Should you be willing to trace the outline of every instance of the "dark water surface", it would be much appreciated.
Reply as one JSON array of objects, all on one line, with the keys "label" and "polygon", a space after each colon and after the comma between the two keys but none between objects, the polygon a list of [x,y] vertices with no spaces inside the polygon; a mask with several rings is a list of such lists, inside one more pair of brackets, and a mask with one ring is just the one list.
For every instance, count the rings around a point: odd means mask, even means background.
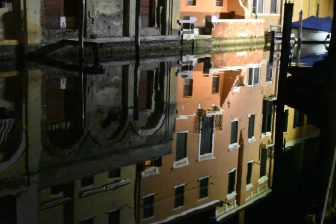
[{"label": "dark water surface", "polygon": [[313,208],[315,157],[319,142],[319,129],[311,124],[310,119],[299,110],[285,106],[284,132],[285,160],[283,183],[283,204],[275,206],[271,198],[275,129],[275,108],[279,63],[277,59],[269,63],[270,53],[260,48],[250,51],[245,51],[141,59],[138,64],[133,60],[102,62],[98,65],[84,65],[84,69],[68,66],[59,68],[48,63],[39,64],[27,62],[24,67],[0,69],[0,224],[20,223],[63,224],[72,223],[90,224],[111,223],[239,223],[273,223],[291,223],[283,220],[303,220]]}]

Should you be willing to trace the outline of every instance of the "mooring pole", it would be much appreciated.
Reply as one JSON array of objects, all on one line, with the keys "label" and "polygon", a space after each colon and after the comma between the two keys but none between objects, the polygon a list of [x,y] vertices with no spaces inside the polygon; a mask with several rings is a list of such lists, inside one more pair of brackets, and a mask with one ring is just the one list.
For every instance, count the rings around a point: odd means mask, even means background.
[{"label": "mooring pole", "polygon": [[336,56],[336,1],[334,0],[334,6],[333,10],[334,14],[332,25],[332,32],[331,39],[328,51],[327,62],[327,66],[323,69],[325,72],[326,78],[324,90],[324,99],[325,103],[323,107],[325,114],[322,121],[321,134],[321,144],[320,148],[324,150],[319,150],[319,175],[320,179],[318,183],[320,188],[317,191],[319,196],[317,206],[318,211],[317,224],[323,224],[328,206],[334,206],[335,200],[334,202],[331,198],[336,191],[335,180],[336,146],[336,128],[335,124],[336,120],[336,108],[335,104],[336,94],[335,88],[336,82],[336,63],[335,65]]},{"label": "mooring pole", "polygon": [[293,3],[285,3],[283,22],[282,44],[281,48],[280,69],[278,85],[278,90],[276,110],[276,122],[275,139],[274,162],[274,176],[273,191],[276,196],[276,199],[279,199],[281,196],[279,191],[281,183],[279,178],[281,177],[281,168],[283,157],[283,152],[284,148],[283,143],[283,131],[284,109],[284,105],[283,101],[284,95],[284,89],[287,76],[289,59],[290,51],[290,43],[291,27],[293,11]]},{"label": "mooring pole", "polygon": [[300,48],[302,41],[302,34],[303,20],[302,22],[303,18],[303,12],[304,11],[300,10],[299,15],[299,20],[298,35],[298,43]]}]

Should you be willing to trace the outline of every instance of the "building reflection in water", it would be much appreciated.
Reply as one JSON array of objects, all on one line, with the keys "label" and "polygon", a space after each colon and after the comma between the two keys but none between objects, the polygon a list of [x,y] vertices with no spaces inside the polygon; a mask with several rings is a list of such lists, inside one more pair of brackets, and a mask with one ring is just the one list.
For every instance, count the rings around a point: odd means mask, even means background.
[{"label": "building reflection in water", "polygon": [[[0,81],[1,150],[0,175],[0,223],[138,223],[167,222],[186,223],[196,221],[206,223],[222,221],[248,207],[271,192],[273,167],[274,120],[278,65],[268,63],[269,53],[262,50],[219,53],[199,56],[184,56],[178,66],[176,58],[150,59],[142,60],[138,69],[132,61],[108,62],[102,63],[105,73],[92,75],[66,71],[43,66],[10,76],[8,72],[3,72]],[[284,140],[289,157],[304,162],[303,143],[318,136],[318,130],[309,124],[303,114],[288,107],[285,112],[288,118]],[[306,164],[293,162],[293,170],[300,172]],[[21,93],[27,88],[26,95]]]},{"label": "building reflection in water", "polygon": [[22,93],[21,76],[16,72],[7,71],[2,73],[0,80],[0,160],[1,164],[0,167],[3,168],[7,167],[10,163],[15,161],[22,155],[25,145],[25,137],[23,133],[22,115],[23,111],[22,98]]},{"label": "building reflection in water", "polygon": [[158,221],[168,222],[174,220],[182,223],[196,213],[204,213],[201,217],[197,216],[197,221],[202,217],[204,222],[215,220],[219,221],[270,193],[270,180],[272,172],[272,160],[274,111],[272,107],[272,102],[275,98],[275,84],[276,68],[267,71],[268,52],[260,50],[248,52],[233,52],[209,55],[201,57],[184,57],[180,72],[177,79],[177,105],[176,130],[173,143],[173,153],[162,158],[162,165],[156,169],[154,174],[147,172],[147,160],[141,173],[140,210],[140,220],[148,223]]}]

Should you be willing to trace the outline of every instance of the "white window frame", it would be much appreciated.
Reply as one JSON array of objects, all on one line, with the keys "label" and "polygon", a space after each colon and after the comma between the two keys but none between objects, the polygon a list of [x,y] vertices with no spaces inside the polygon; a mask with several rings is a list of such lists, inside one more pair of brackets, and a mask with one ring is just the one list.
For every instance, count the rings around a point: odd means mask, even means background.
[{"label": "white window frame", "polygon": [[217,0],[215,0],[215,6],[218,7],[223,7],[224,5],[224,0],[220,0],[222,4],[221,5],[217,5]]},{"label": "white window frame", "polygon": [[252,182],[253,165],[254,161],[254,160],[251,160],[247,162],[247,164],[252,163],[251,179],[251,183],[247,184],[246,185],[246,191],[250,191],[253,187],[254,186]]},{"label": "white window frame", "polygon": [[[141,197],[141,198],[143,202],[144,198],[152,196],[154,196],[154,198],[155,198],[156,192],[154,192],[149,194],[148,194]],[[155,211],[153,211],[153,215],[151,217],[143,218],[142,221],[144,221],[152,219],[154,216],[154,212]],[[155,200],[153,200],[153,210],[155,210],[154,209]]]},{"label": "white window frame", "polygon": [[281,15],[277,12],[279,12],[279,7],[278,9],[279,4],[279,0],[276,0],[276,12],[274,13],[271,12],[272,8],[271,9],[272,4],[271,6],[272,0],[270,2],[270,15]]},{"label": "white window frame", "polygon": [[[236,143],[232,143],[231,145],[231,142],[228,146],[229,151],[232,151],[240,148],[240,146],[238,142],[239,140],[239,128],[238,128],[237,133],[237,141]],[[239,118],[234,118],[230,123],[237,121],[238,121],[238,127],[239,127]],[[231,129],[230,132],[230,140],[228,141],[231,141]]]},{"label": "white window frame", "polygon": [[[181,183],[183,184],[175,185],[174,188],[174,198],[176,196],[175,193],[176,188],[184,186],[184,192],[183,196],[185,196],[186,184],[187,183]],[[178,207],[174,207],[173,210],[176,210],[181,208],[184,207],[184,203],[183,205]],[[175,201],[175,198],[174,199]]]},{"label": "white window frame", "polygon": [[[187,166],[189,166],[190,165],[188,157],[188,152],[186,152],[186,157],[182,158],[184,159],[179,160],[175,160],[173,163],[173,168],[176,169],[181,168]],[[180,131],[176,132],[176,134],[181,133],[187,133],[187,135],[190,131],[188,130],[186,131]],[[177,148],[175,149],[175,153],[176,155]],[[186,149],[187,151],[187,148]]]},{"label": "white window frame", "polygon": [[[247,68],[247,71],[246,86],[250,87],[257,86],[261,85],[260,84],[261,79],[260,81],[262,70],[262,66],[261,64],[259,65],[252,65]],[[255,70],[256,68],[260,68],[257,70],[259,71],[258,76],[258,83],[256,84],[254,84],[255,76]],[[253,70],[253,75],[252,82],[251,86],[249,83],[250,71],[251,67]]]},{"label": "white window frame", "polygon": [[[186,0],[186,6],[188,7],[192,6],[196,6],[197,4],[197,0],[190,0]],[[188,4],[188,2],[194,2],[195,1],[195,4]]]},{"label": "white window frame", "polygon": [[[231,200],[235,198],[237,194],[236,190],[234,190],[234,191],[230,193],[228,192],[226,196],[226,199],[230,201]],[[231,168],[227,174],[227,177],[229,177],[229,174],[233,172],[236,172],[235,179],[235,188],[237,184],[237,168],[232,168],[232,170]],[[229,180],[227,180],[228,185],[229,184]]]},{"label": "white window frame", "polygon": [[[252,143],[256,141],[255,136],[255,131],[253,131],[253,135],[252,138],[248,138],[248,143]],[[256,126],[256,114],[254,113],[250,113],[252,114],[248,114],[248,118],[250,118],[253,114],[255,118],[254,123],[254,129]],[[248,123],[249,125],[249,122]]]},{"label": "white window frame", "polygon": [[[213,131],[212,140],[212,144],[211,153],[204,154],[202,155],[200,154],[201,148],[201,135],[202,131],[201,129],[199,135],[198,154],[198,161],[208,160],[215,159],[214,154],[214,150],[215,144],[214,146],[215,138],[215,128]],[[202,120],[201,122],[201,128],[202,126]],[[215,118],[214,121],[215,123]]]},{"label": "white window frame", "polygon": [[254,14],[253,9],[253,0],[250,1],[251,8],[252,6],[251,11],[252,15],[265,15],[265,3],[264,5],[265,0],[262,0],[263,2],[262,12],[258,12],[259,6],[259,1],[261,0],[256,0],[257,2],[256,11]]},{"label": "white window frame", "polygon": [[[198,198],[198,201],[201,201],[206,199],[209,198],[209,191],[210,179],[210,175],[207,176],[205,176],[198,178],[198,180],[199,184],[201,180],[207,178],[208,180],[208,190],[207,197],[201,198],[202,199]],[[200,184],[199,185],[200,187]]]}]

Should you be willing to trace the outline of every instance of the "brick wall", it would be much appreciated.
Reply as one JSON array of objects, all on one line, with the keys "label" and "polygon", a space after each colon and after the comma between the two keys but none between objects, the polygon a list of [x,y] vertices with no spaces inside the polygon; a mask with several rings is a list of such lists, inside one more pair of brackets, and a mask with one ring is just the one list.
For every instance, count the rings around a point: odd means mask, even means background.
[{"label": "brick wall", "polygon": [[248,37],[259,37],[264,36],[264,24],[263,20],[257,20],[254,22],[250,22],[246,20],[242,20],[238,22],[236,21],[238,20],[223,20],[220,22],[215,22],[214,24],[215,28],[212,32],[212,36],[215,38],[227,38]]}]

